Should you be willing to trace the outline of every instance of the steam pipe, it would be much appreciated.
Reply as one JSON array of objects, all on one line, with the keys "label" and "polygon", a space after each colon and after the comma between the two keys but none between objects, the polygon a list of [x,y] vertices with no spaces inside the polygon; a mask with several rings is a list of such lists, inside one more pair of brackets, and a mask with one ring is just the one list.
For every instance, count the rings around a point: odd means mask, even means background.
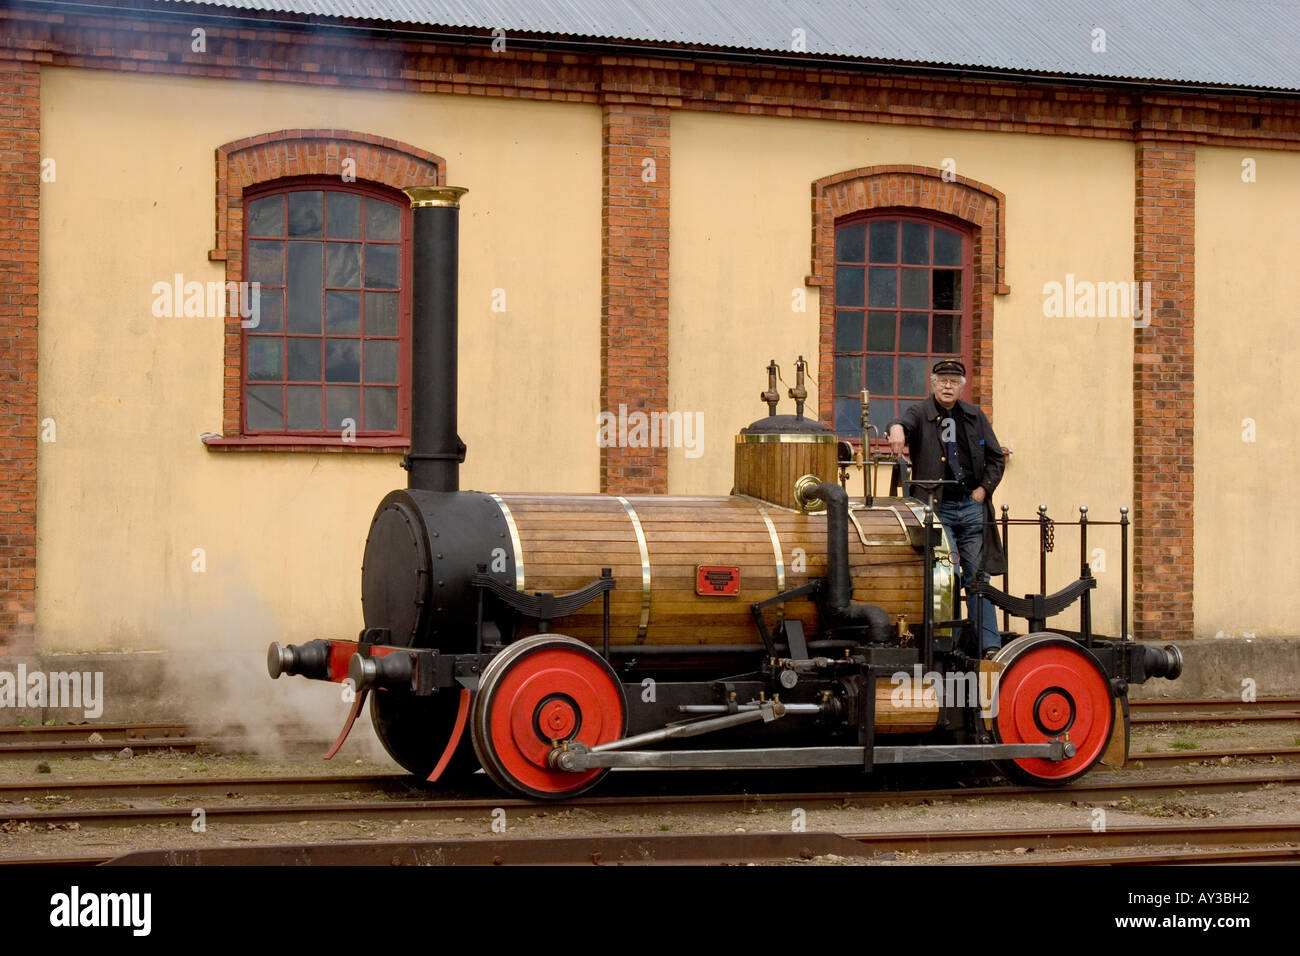
[{"label": "steam pipe", "polygon": [[412,206],[412,256],[411,447],[402,464],[409,471],[408,488],[450,492],[459,491],[459,466],[465,459],[466,447],[457,434],[458,310],[458,226],[460,197],[467,191],[464,187],[426,186],[405,189]]},{"label": "steam pipe", "polygon": [[864,626],[869,628],[871,640],[887,641],[892,630],[888,614],[874,605],[852,603],[852,582],[848,559],[848,498],[846,490],[834,482],[822,482],[804,492],[806,499],[825,501],[827,508],[827,560],[828,570],[826,606],[834,625]]}]

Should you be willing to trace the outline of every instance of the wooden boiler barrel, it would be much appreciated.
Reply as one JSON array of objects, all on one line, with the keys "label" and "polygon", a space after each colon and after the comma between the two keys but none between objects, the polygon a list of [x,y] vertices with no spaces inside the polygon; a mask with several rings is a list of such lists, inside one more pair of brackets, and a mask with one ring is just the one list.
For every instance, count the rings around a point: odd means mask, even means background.
[{"label": "wooden boiler barrel", "polygon": [[[694,645],[757,644],[761,641],[749,605],[826,575],[826,515],[804,515],[738,495],[724,497],[631,496],[498,495],[513,525],[514,547],[526,591],[562,593],[590,584],[608,566],[618,583],[611,595],[611,644]],[[878,502],[874,509],[852,508],[847,547],[854,584],[853,601],[874,604],[913,623],[920,621],[923,596],[923,556],[912,542],[921,536],[917,517],[902,501]],[[574,615],[551,622],[550,629],[594,644],[601,642],[601,602],[595,601]],[[819,634],[816,606],[808,599],[787,602],[783,613],[802,622],[810,640]],[[707,581],[699,594],[699,568],[736,569],[735,593],[717,593]],[[767,625],[773,629],[781,621],[781,607],[766,610]]]}]

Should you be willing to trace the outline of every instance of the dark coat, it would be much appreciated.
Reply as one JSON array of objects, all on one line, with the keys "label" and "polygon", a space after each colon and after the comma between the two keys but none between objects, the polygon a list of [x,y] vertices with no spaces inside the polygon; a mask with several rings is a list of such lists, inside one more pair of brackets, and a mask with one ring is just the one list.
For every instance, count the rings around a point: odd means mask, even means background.
[{"label": "dark coat", "polygon": [[944,410],[932,395],[924,401],[912,405],[886,427],[886,433],[895,423],[903,427],[911,455],[913,476],[920,480],[933,480],[945,477],[944,448],[941,439],[941,421],[950,416],[957,417],[971,455],[972,474],[979,477],[979,484],[985,488],[985,529],[981,568],[991,575],[1002,574],[1006,568],[1006,558],[995,521],[992,499],[993,493],[1000,481],[1005,467],[1005,456],[988,420],[981,408],[959,400],[951,411]]}]

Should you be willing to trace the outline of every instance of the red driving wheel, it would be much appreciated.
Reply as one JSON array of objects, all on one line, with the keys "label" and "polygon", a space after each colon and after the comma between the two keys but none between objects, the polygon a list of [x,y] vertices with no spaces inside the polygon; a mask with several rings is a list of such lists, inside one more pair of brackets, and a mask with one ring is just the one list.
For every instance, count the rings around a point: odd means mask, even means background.
[{"label": "red driving wheel", "polygon": [[1058,762],[1034,757],[1018,759],[1001,764],[1007,775],[1023,783],[1053,786],[1069,783],[1086,773],[1101,757],[1112,734],[1114,709],[1109,684],[1096,659],[1080,644],[1061,635],[1037,634],[1015,640],[1003,648],[996,659],[1005,665],[998,683],[998,709],[992,725],[999,743],[1041,743],[1062,737],[1075,747],[1075,755]]},{"label": "red driving wheel", "polygon": [[576,773],[550,769],[547,759],[555,741],[576,740],[590,747],[620,739],[626,731],[626,705],[621,682],[603,658],[587,645],[564,635],[537,635],[511,645],[489,663],[480,681],[473,716],[473,747],[485,771],[501,788],[537,799],[563,799],[593,787],[609,770],[599,769]]}]

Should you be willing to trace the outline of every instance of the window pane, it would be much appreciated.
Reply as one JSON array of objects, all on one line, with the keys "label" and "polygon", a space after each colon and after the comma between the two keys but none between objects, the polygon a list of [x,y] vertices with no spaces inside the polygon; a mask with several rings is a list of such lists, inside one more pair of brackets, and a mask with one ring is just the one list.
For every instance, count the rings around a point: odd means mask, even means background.
[{"label": "window pane", "polygon": [[277,332],[283,329],[283,292],[279,290],[264,290],[260,290],[258,324],[255,330],[263,332]]},{"label": "window pane", "polygon": [[361,293],[331,291],[326,293],[326,331],[330,334],[359,334],[361,327],[360,307]]},{"label": "window pane", "polygon": [[854,352],[861,351],[863,347],[863,312],[837,312],[836,325],[835,350],[840,351],[849,351]]},{"label": "window pane", "polygon": [[355,339],[326,339],[326,382],[360,382],[360,341]]},{"label": "window pane", "polygon": [[836,261],[864,263],[866,226],[862,225],[842,227],[836,234]]},{"label": "window pane", "polygon": [[247,427],[252,431],[281,430],[284,426],[282,404],[282,389],[278,386],[249,386],[246,390],[246,405]]},{"label": "window pane", "polygon": [[898,259],[898,221],[879,221],[871,223],[870,232],[870,261],[877,263],[896,263]]},{"label": "window pane", "polygon": [[897,268],[871,268],[869,280],[869,306],[874,307],[895,307],[897,303]]},{"label": "window pane", "polygon": [[934,233],[934,265],[961,266],[961,235],[935,226]]},{"label": "window pane", "polygon": [[928,359],[917,357],[918,358],[899,357],[898,364],[899,396],[924,397],[927,392],[927,376],[926,369]]},{"label": "window pane", "polygon": [[290,338],[288,352],[288,377],[290,381],[312,381],[319,382],[321,378],[321,340],[317,338]]},{"label": "window pane", "polygon": [[923,353],[927,351],[929,316],[923,313],[906,313],[902,316],[899,352],[919,352]]},{"label": "window pane", "polygon": [[367,430],[392,431],[397,430],[397,388],[364,388],[365,396],[365,426]]},{"label": "window pane", "polygon": [[258,199],[249,204],[248,236],[284,236],[284,196],[277,195]]},{"label": "window pane", "polygon": [[901,274],[902,291],[901,304],[903,308],[918,309],[929,309],[930,277],[929,270],[919,269],[902,269]]},{"label": "window pane", "polygon": [[854,394],[860,391],[862,387],[862,358],[857,356],[847,357],[838,355],[835,360],[835,394],[839,395]]},{"label": "window pane", "polygon": [[894,358],[890,356],[868,356],[866,360],[866,388],[874,395],[894,395],[893,380]]},{"label": "window pane", "polygon": [[902,263],[930,265],[930,251],[929,247],[930,233],[930,226],[918,223],[904,222],[902,226]]},{"label": "window pane", "polygon": [[933,321],[933,352],[937,354],[957,354],[960,350],[960,317],[948,315],[935,315]]},{"label": "window pane", "polygon": [[292,332],[321,333],[321,324],[323,243],[315,242],[289,242],[287,279],[288,329]]},{"label": "window pane", "polygon": [[891,352],[895,350],[895,336],[897,321],[897,315],[892,312],[871,312],[869,318],[867,345],[868,351],[887,351]]},{"label": "window pane", "polygon": [[282,352],[282,339],[278,337],[249,336],[247,340],[248,356],[248,381],[283,381]]},{"label": "window pane", "polygon": [[860,424],[861,413],[860,408],[860,398],[836,398],[834,402],[835,416],[835,429],[838,434],[845,435],[860,433],[861,429]]},{"label": "window pane", "polygon": [[365,371],[364,379],[368,383],[397,383],[398,341],[365,341],[364,349]]},{"label": "window pane", "polygon": [[286,388],[288,411],[288,428],[295,430],[322,430],[322,389],[318,386],[289,386]]},{"label": "window pane", "polygon": [[[879,399],[872,397],[870,402],[869,415],[869,422],[875,425],[881,435],[885,434],[885,428],[889,421],[896,417],[896,411],[897,403],[892,399]],[[854,426],[855,430],[860,430],[860,408],[860,404]]]},{"label": "window pane", "polygon": [[372,288],[396,288],[399,284],[399,247],[382,245],[366,244],[365,285]]},{"label": "window pane", "polygon": [[352,193],[330,192],[327,199],[328,225],[328,236],[332,238],[361,238],[361,197]]},{"label": "window pane", "polygon": [[862,306],[864,302],[864,272],[862,268],[853,266],[842,266],[836,268],[835,293],[835,301],[837,306]]},{"label": "window pane", "polygon": [[288,194],[288,236],[293,237],[303,237],[314,238],[323,236],[323,191],[308,191],[306,192],[292,192]]},{"label": "window pane", "polygon": [[400,239],[400,210],[398,206],[369,196],[366,201],[366,238],[374,240],[384,240],[395,241]]},{"label": "window pane", "polygon": [[938,310],[958,310],[962,309],[961,270],[951,270],[937,269],[933,272],[934,308]]},{"label": "window pane", "polygon": [[329,386],[325,388],[326,398],[326,429],[333,431],[341,431],[346,427],[343,423],[345,419],[351,419],[354,427],[358,430],[363,426],[360,411],[360,388],[352,387]]},{"label": "window pane", "polygon": [[284,243],[278,242],[254,241],[249,243],[249,258],[248,269],[249,281],[259,283],[265,286],[284,286],[283,257]]},{"label": "window pane", "polygon": [[361,245],[350,243],[329,243],[326,247],[326,285],[333,287],[361,287]]},{"label": "window pane", "polygon": [[397,336],[399,330],[398,313],[399,293],[374,293],[366,292],[365,297],[365,319],[366,335],[386,335]]}]

